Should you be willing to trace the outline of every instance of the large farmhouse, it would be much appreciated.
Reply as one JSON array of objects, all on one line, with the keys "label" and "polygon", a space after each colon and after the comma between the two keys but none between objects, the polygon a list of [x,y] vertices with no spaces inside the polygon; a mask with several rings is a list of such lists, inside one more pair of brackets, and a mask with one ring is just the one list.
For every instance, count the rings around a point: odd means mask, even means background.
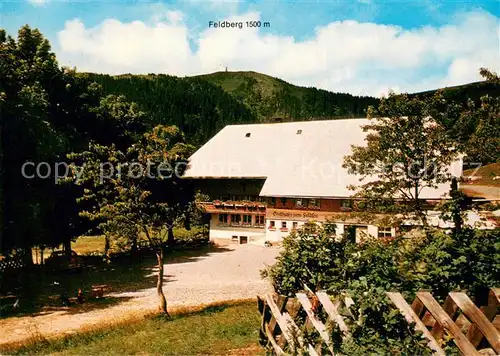
[{"label": "large farmhouse", "polygon": [[[358,177],[349,174],[342,166],[344,156],[351,153],[351,145],[364,145],[366,134],[361,128],[368,123],[367,119],[336,120],[226,126],[191,157],[185,178],[193,179],[199,189],[210,197],[211,201],[203,204],[204,209],[210,216],[210,236],[212,240],[226,239],[235,240],[241,243],[253,241],[279,241],[292,230],[311,220],[320,223],[328,219],[336,223],[338,235],[350,228],[357,238],[365,234],[377,237],[389,237],[397,234],[397,228],[370,221],[365,221],[352,212],[362,208],[363,202],[352,198],[354,193],[348,186],[359,184]],[[450,185],[444,184],[435,189],[424,189],[420,196],[430,202],[442,199],[449,193]],[[450,172],[455,176],[461,176],[463,163],[459,160],[450,167]]]}]

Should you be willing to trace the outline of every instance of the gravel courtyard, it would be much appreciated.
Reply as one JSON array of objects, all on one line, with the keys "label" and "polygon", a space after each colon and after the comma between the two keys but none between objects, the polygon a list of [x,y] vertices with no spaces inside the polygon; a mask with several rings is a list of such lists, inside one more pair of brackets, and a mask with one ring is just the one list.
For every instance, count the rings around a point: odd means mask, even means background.
[{"label": "gravel courtyard", "polygon": [[[179,308],[211,303],[221,301],[253,298],[270,290],[270,284],[260,278],[260,270],[266,266],[273,264],[280,249],[273,247],[266,247],[249,244],[246,245],[229,246],[221,251],[212,252],[196,257],[178,261],[168,262],[164,265],[165,280],[164,289],[167,298],[169,311],[174,311]],[[97,324],[110,323],[129,317],[137,317],[156,310],[157,305],[156,288],[151,288],[144,290],[122,293],[109,294],[114,297],[124,297],[127,301],[104,309],[76,312],[62,309],[54,312],[40,313],[35,316],[11,317],[0,321],[0,344],[20,341],[40,334],[46,337],[77,331],[82,328]]]}]

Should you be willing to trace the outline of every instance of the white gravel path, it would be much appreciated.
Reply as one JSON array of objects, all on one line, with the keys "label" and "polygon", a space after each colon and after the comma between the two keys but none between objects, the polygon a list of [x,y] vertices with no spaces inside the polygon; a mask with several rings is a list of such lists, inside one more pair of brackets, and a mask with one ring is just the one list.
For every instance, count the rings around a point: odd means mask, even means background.
[{"label": "white gravel path", "polygon": [[[266,247],[248,244],[230,247],[226,251],[209,253],[200,257],[195,257],[182,262],[164,264],[165,281],[164,288],[167,299],[169,310],[174,310],[180,307],[196,306],[221,301],[253,298],[270,290],[270,284],[260,278],[260,270],[266,266],[273,264],[280,249],[273,247]],[[0,344],[21,341],[38,333],[46,337],[52,336],[63,333],[71,333],[88,326],[105,323],[112,323],[124,318],[142,316],[151,311],[156,310],[157,303],[156,288],[144,290],[110,295],[116,297],[132,297],[127,301],[111,307],[73,314],[69,314],[64,310],[35,316],[15,317],[0,320]]]}]

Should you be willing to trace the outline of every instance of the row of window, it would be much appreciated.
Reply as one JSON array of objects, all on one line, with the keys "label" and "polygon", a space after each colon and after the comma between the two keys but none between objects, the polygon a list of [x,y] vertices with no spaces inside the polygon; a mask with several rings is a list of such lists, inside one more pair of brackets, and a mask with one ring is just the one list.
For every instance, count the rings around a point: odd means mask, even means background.
[{"label": "row of window", "polygon": [[217,200],[226,201],[249,201],[264,202],[265,200],[265,198],[257,196],[247,196],[227,195],[222,195],[217,197],[219,199]]},{"label": "row of window", "polygon": [[[390,227],[378,227],[378,237],[381,238],[388,237],[392,237],[392,228]],[[269,228],[272,228],[270,229],[276,228],[276,222],[271,220],[269,223]],[[282,221],[281,224],[281,228],[284,229],[288,228],[287,223],[286,221]],[[298,225],[298,222],[292,222],[292,229],[297,229]],[[346,232],[349,228],[349,226],[347,225],[346,226],[345,224],[344,229]],[[361,227],[365,229],[369,228],[367,226],[366,226]]]},{"label": "row of window", "polygon": [[[315,199],[297,198],[299,199],[294,199],[294,205],[297,207],[320,207],[320,201],[319,199]],[[288,200],[286,199],[288,198],[279,198],[281,205],[286,205]],[[277,202],[276,198],[272,197],[270,201],[271,206],[272,205],[276,205],[276,201]]]},{"label": "row of window", "polygon": [[[261,215],[233,214],[219,214],[219,225],[241,225],[264,226],[265,224],[265,216]],[[378,227],[378,237],[383,238],[392,236],[392,227]],[[269,220],[269,229],[276,229],[276,222],[273,220]],[[281,221],[281,229],[288,229],[289,226],[287,221]],[[293,221],[291,225],[291,229],[298,229],[298,222]],[[347,231],[349,229],[349,225],[345,225],[343,230]],[[367,226],[359,226],[358,228],[367,229]]]},{"label": "row of window", "polygon": [[[286,221],[282,221],[281,224],[281,228],[288,228],[287,223]],[[272,221],[271,219],[269,227],[271,228],[275,228],[276,226],[275,221]],[[296,229],[298,226],[298,222],[292,222],[292,229]]]},{"label": "row of window", "polygon": [[[296,198],[292,201],[294,206],[300,208],[320,208],[320,199],[306,198]],[[254,196],[242,196],[228,195],[218,196],[218,200],[225,201],[250,201],[263,202],[266,200],[264,197]],[[268,200],[271,206],[275,206],[279,202],[283,206],[287,205],[289,198],[278,198],[272,197]],[[352,199],[344,199],[340,201],[341,208],[346,209],[352,209],[354,204]]]},{"label": "row of window", "polygon": [[254,215],[254,220],[252,223],[252,215],[248,215],[246,214],[242,215],[238,214],[219,214],[219,225],[225,225],[229,224],[234,225],[241,225],[239,224],[248,225],[265,225],[265,217],[262,215]]}]

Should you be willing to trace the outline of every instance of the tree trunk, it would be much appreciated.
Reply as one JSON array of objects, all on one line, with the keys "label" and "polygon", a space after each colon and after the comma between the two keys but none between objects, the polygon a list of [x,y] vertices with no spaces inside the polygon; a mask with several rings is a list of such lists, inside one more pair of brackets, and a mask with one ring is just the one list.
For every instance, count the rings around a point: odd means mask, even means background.
[{"label": "tree trunk", "polygon": [[67,239],[63,244],[63,248],[67,256],[71,256],[71,239]]},{"label": "tree trunk", "polygon": [[189,231],[190,229],[191,231],[191,213],[188,211],[186,214],[184,221],[184,228]]},{"label": "tree trunk", "polygon": [[105,236],[105,240],[104,253],[104,260],[107,262],[109,262],[109,258],[110,242],[109,238],[106,234]]},{"label": "tree trunk", "polygon": [[24,260],[25,265],[29,267],[32,266],[33,266],[33,262],[32,249],[31,247],[25,247],[23,252],[24,252],[23,260]]},{"label": "tree trunk", "polygon": [[164,268],[163,263],[164,265],[164,260],[163,247],[160,246],[156,252],[157,260],[158,271],[157,288],[157,292],[159,299],[159,308],[160,312],[164,314],[168,317],[170,316],[167,310],[167,304],[165,296],[163,292],[163,284]]},{"label": "tree trunk", "polygon": [[132,237],[131,253],[132,261],[135,261],[137,258],[138,247],[137,244],[137,237],[135,234],[133,238]]},{"label": "tree trunk", "polygon": [[43,267],[44,263],[44,252],[45,248],[43,245],[40,249],[40,263]]},{"label": "tree trunk", "polygon": [[461,215],[463,207],[463,203],[461,195],[458,189],[458,183],[456,178],[452,178],[451,187],[451,194],[453,210],[452,210],[454,226],[454,233],[460,232],[462,228],[463,220]]},{"label": "tree trunk", "polygon": [[173,246],[175,243],[175,239],[173,231],[173,224],[169,223],[168,226],[168,230],[167,245],[169,246]]},{"label": "tree trunk", "polygon": [[415,212],[420,219],[423,225],[423,227],[427,235],[428,229],[429,227],[426,213],[422,210],[422,207],[421,202],[419,198],[419,186],[417,183],[415,186],[415,197],[414,195],[415,203]]}]

